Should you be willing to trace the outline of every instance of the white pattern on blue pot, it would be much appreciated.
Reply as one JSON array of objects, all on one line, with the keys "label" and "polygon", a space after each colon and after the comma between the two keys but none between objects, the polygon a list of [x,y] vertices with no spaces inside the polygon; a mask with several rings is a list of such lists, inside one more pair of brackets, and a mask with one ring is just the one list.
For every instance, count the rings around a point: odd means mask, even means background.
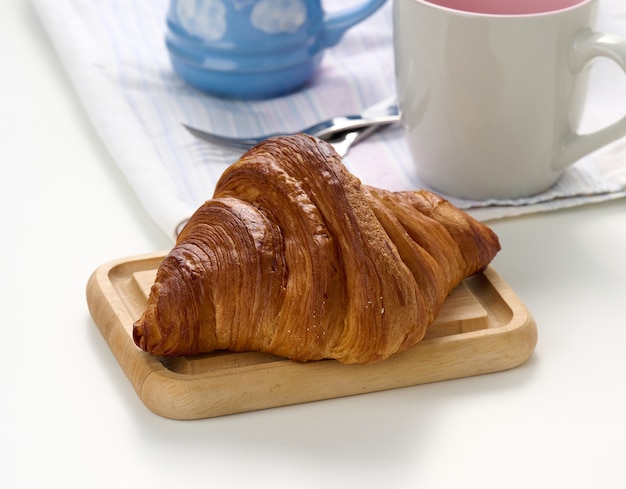
[{"label": "white pattern on blue pot", "polygon": [[324,12],[320,0],[171,0],[167,18],[166,44],[174,70],[186,82],[200,90],[217,95],[243,99],[260,99],[284,95],[298,89],[311,78],[321,63],[323,50],[338,43],[345,31],[371,15],[383,5],[386,0],[367,0],[361,5],[328,14]]}]

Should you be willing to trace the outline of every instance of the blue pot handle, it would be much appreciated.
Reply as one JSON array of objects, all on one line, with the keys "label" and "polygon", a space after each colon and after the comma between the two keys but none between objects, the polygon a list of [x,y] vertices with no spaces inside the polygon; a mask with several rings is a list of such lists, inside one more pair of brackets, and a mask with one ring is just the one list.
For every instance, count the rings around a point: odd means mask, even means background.
[{"label": "blue pot handle", "polygon": [[338,43],[341,38],[346,31],[353,26],[362,21],[377,11],[387,0],[370,0],[361,5],[337,12],[327,14],[325,21],[325,26],[324,35],[322,36],[324,47],[331,47]]}]

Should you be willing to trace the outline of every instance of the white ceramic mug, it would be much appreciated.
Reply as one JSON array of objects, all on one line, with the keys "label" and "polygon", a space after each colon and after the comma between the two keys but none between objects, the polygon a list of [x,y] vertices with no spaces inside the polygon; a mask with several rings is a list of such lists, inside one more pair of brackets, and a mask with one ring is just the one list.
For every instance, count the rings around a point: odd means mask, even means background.
[{"label": "white ceramic mug", "polygon": [[584,108],[589,61],[598,56],[610,58],[626,72],[626,38],[594,31],[598,1],[592,0],[394,0],[394,42],[398,99],[408,143],[421,180],[438,191],[452,196],[476,199],[525,197],[544,191],[556,182],[567,167],[579,159],[626,134],[626,117],[599,131],[583,135],[577,132]]}]

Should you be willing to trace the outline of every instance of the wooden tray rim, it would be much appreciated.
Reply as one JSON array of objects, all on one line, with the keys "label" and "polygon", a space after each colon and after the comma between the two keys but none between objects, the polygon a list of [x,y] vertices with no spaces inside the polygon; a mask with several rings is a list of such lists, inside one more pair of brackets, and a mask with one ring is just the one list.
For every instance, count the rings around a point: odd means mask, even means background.
[{"label": "wooden tray rim", "polygon": [[[370,365],[342,365],[332,360],[304,363],[283,360],[195,374],[187,374],[171,371],[162,364],[159,359],[137,348],[124,325],[134,320],[112,282],[112,275],[123,269],[148,270],[147,264],[158,264],[167,252],[156,252],[137,256],[122,258],[103,264],[92,273],[87,284],[87,301],[92,318],[142,401],[150,410],[164,417],[175,419],[198,419],[377,391],[501,371],[519,366],[527,360],[534,350],[537,339],[537,329],[533,318],[511,289],[490,265],[482,274],[510,310],[510,320],[501,326],[447,336],[424,339],[410,350],[384,361]],[[337,388],[318,392],[307,392],[299,387],[299,383],[311,384],[311,379],[331,379],[338,384]],[[430,373],[426,378],[418,370],[436,365],[446,365],[440,375]],[[451,370],[449,362],[453,352],[469,355]],[[237,380],[255,380],[252,390],[244,392],[237,388]],[[281,383],[276,382],[276,376],[289,380]],[[471,361],[479,355],[482,361]],[[506,350],[504,344],[515,348]],[[428,357],[428,362],[421,362]]]}]

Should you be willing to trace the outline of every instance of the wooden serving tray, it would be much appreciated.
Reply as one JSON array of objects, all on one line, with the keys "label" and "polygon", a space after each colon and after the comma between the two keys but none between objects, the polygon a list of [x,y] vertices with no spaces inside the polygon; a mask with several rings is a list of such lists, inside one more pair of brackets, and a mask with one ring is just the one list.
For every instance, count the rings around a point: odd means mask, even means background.
[{"label": "wooden serving tray", "polygon": [[166,254],[159,253],[114,261],[98,268],[90,277],[87,287],[87,300],[92,317],[139,396],[148,408],[162,416],[175,419],[205,418],[396,388],[506,370],[520,365],[528,359],[535,347],[537,336],[535,321],[510,288],[490,266],[484,273],[467,279],[452,292],[434,323],[429,328],[426,338],[413,348],[382,362],[369,365],[343,365],[333,360],[299,363],[263,353],[241,353],[221,352],[207,355],[166,359],[153,356],[139,349],[132,340],[132,324],[142,313],[158,266]]}]

